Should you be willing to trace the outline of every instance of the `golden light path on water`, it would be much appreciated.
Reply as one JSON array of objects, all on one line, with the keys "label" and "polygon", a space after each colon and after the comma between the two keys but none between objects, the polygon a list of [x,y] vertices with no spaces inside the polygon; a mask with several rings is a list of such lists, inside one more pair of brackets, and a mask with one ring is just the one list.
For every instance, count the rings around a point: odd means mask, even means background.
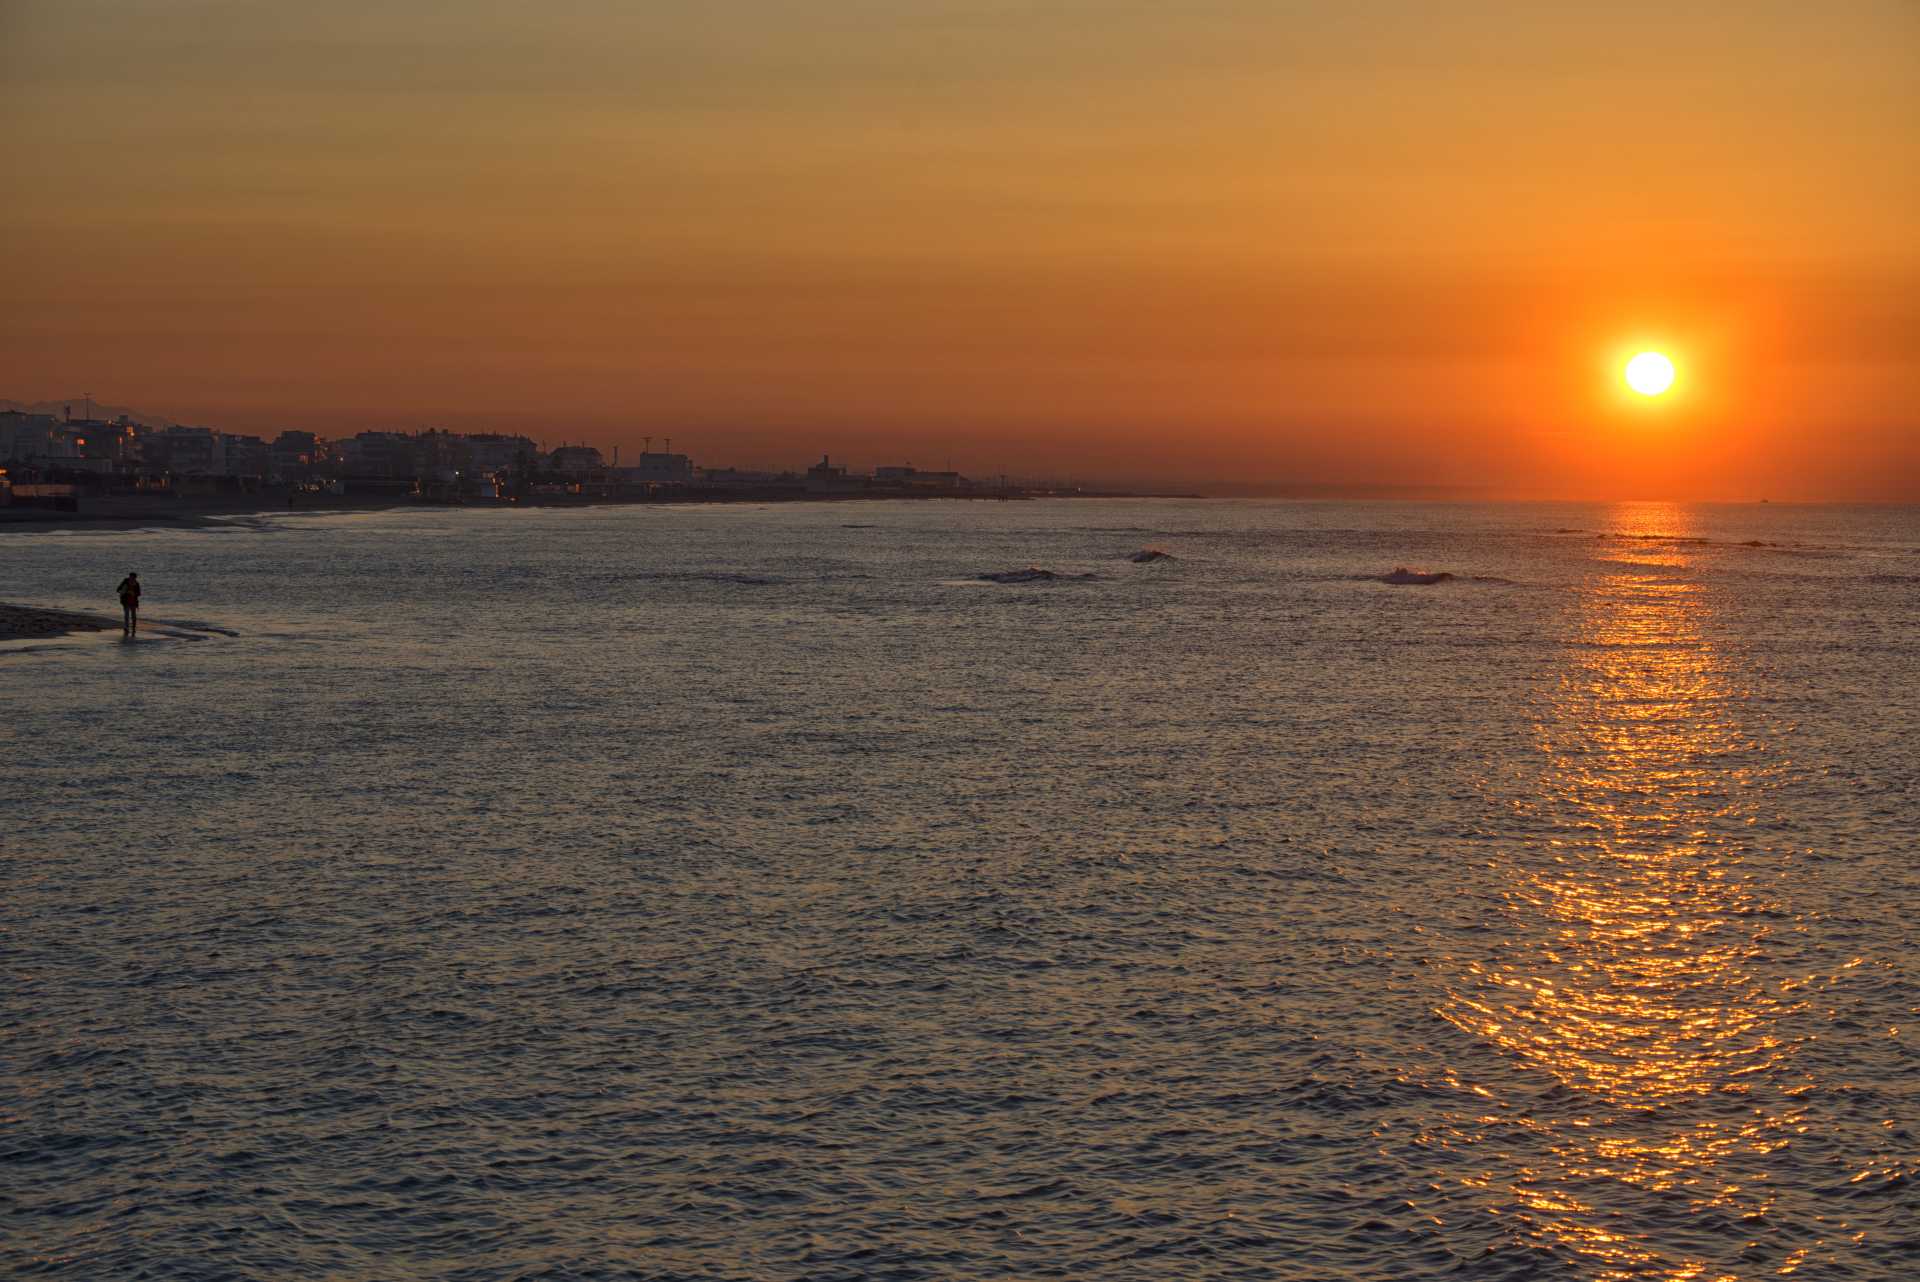
[{"label": "golden light path on water", "polygon": [[[1615,1181],[1668,1201],[1678,1195],[1690,1217],[1711,1210],[1738,1221],[1762,1222],[1774,1196],[1750,1159],[1791,1143],[1803,1111],[1795,1102],[1812,1084],[1793,1080],[1797,1042],[1783,1030],[1805,986],[1763,979],[1762,952],[1772,931],[1793,926],[1761,876],[1741,866],[1756,849],[1757,801],[1785,763],[1742,725],[1740,675],[1709,640],[1703,587],[1690,574],[1685,509],[1623,511],[1622,550],[1584,597],[1576,645],[1538,735],[1547,767],[1523,808],[1548,836],[1543,847],[1517,852],[1503,871],[1507,939],[1486,958],[1465,965],[1440,1013],[1567,1092],[1553,1120],[1500,1118],[1536,1132],[1529,1151],[1551,1153],[1550,1167],[1488,1173],[1482,1183],[1510,1207],[1516,1236],[1586,1260],[1592,1277],[1731,1278],[1673,1250],[1685,1223],[1660,1233],[1599,1206],[1622,1203]],[[1803,1249],[1767,1267],[1768,1274],[1791,1274],[1807,1253]],[[1722,1169],[1736,1152],[1749,1176],[1744,1184]]]}]

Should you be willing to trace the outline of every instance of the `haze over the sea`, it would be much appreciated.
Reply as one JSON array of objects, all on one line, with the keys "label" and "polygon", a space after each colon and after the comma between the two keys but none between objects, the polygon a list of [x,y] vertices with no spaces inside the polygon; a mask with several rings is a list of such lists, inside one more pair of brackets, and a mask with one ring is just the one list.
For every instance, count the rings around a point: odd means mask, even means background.
[{"label": "haze over the sea", "polygon": [[[989,474],[1011,466],[1120,481],[1263,484],[1406,480],[1523,493],[1849,499],[1916,496],[1920,313],[1919,8],[1902,0],[1810,5],[1252,3],[723,0],[698,6],[574,0],[535,5],[355,0],[305,6],[147,0],[11,0],[0,13],[0,160],[9,176],[0,392],[29,402],[76,391],[238,431],[438,426],[526,430],[613,445],[661,434],[713,461],[791,461],[821,451]],[[1614,365],[1637,344],[1673,351],[1683,378],[1657,415],[1622,402]]]}]

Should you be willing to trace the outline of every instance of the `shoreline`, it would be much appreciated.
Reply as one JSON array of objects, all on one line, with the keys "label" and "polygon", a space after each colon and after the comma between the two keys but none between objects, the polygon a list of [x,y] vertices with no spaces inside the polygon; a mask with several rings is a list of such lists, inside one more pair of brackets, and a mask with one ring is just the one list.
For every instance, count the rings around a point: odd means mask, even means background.
[{"label": "shoreline", "polygon": [[217,528],[229,519],[295,513],[355,512],[378,511],[416,505],[407,496],[371,495],[361,499],[333,498],[326,501],[287,505],[285,493],[235,496],[197,496],[175,497],[128,496],[82,497],[80,510],[69,511],[19,504],[0,507],[0,534],[10,531],[41,532],[57,529],[120,530],[143,528]]},{"label": "shoreline", "polygon": [[0,533],[79,529],[103,531],[149,528],[218,528],[233,518],[375,512],[411,509],[517,510],[786,503],[853,503],[902,500],[917,502],[954,501],[1030,501],[1035,498],[1099,499],[1122,498],[1201,498],[1186,494],[1124,494],[1116,493],[1034,494],[962,493],[954,494],[820,493],[744,490],[737,493],[708,491],[653,498],[586,496],[559,497],[522,502],[498,501],[443,503],[402,495],[370,495],[363,498],[304,496],[297,504],[281,505],[272,501],[273,496],[219,497],[82,499],[81,511],[19,506],[0,507]]},{"label": "shoreline", "polygon": [[0,601],[0,642],[50,639],[78,632],[101,632],[121,626],[118,621],[105,616],[10,603]]}]

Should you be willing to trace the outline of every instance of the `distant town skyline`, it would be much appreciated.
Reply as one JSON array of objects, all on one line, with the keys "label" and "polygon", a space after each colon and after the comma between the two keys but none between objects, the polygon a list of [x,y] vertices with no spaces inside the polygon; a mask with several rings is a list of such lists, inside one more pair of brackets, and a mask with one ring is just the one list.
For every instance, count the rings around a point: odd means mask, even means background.
[{"label": "distant town skyline", "polygon": [[[317,440],[351,448],[357,438],[456,436],[483,436],[520,443],[542,454],[593,456],[593,467],[616,468],[624,461],[636,468],[644,460],[677,459],[692,480],[691,443],[683,437],[677,450],[672,435],[642,436],[636,445],[611,444],[542,430],[538,425],[523,430],[476,429],[470,432],[450,429],[444,424],[397,425],[328,431],[287,427],[283,422],[250,431],[216,423],[190,423],[130,406],[95,403],[84,396],[28,401],[0,397],[0,471],[10,461],[57,465],[58,459],[43,453],[10,459],[7,429],[18,419],[67,428],[64,454],[88,427],[113,427],[124,424],[150,429],[147,440],[183,431],[248,442],[263,458],[272,438],[305,437],[309,446]],[[804,459],[752,460],[733,458],[700,460],[700,471],[762,471],[798,474],[832,465],[836,470],[930,476],[955,473],[947,465],[888,456],[870,460],[837,453],[831,447],[817,448]],[[112,450],[96,449],[96,462],[108,460]]]},{"label": "distant town skyline", "polygon": [[[526,437],[544,452],[575,445],[599,449],[609,461],[637,459],[647,449],[697,457],[700,468],[798,473],[826,458],[862,473],[900,464],[930,470],[956,470],[980,479],[1011,475],[1024,483],[1067,484],[1148,493],[1175,491],[1221,497],[1368,497],[1528,501],[1683,501],[1920,502],[1909,474],[1899,470],[1864,482],[1845,494],[1811,489],[1789,481],[1770,491],[1748,493],[1727,484],[1697,493],[1615,492],[1575,484],[1516,486],[1487,481],[1445,481],[1387,469],[1376,475],[1298,474],[1289,477],[1185,474],[1146,466],[1128,473],[1096,454],[1050,466],[1037,465],[1021,453],[1019,440],[1008,441],[1007,457],[961,467],[959,457],[894,450],[858,430],[827,428],[809,444],[784,433],[768,437],[720,428],[709,435],[681,426],[682,435],[647,433],[620,425],[572,423],[560,429],[539,418],[495,413],[448,413],[435,420],[409,423],[373,418],[363,425],[333,413],[303,412],[188,419],[127,406],[96,404],[94,422],[123,418],[151,426],[178,426],[269,438],[288,432],[337,441],[364,434],[450,433]],[[54,414],[70,407],[79,420],[83,397],[31,400],[0,398],[0,411],[12,409]],[[765,440],[764,447],[720,448],[717,442]]]},{"label": "distant town skyline", "polygon": [[[1066,473],[1133,485],[1417,484],[1536,497],[1920,499],[1920,8],[1910,3],[1540,6],[1371,0],[1336,6],[1225,0],[1193,7],[1079,0],[1028,9],[972,1],[726,0],[717,10],[576,0],[538,9],[364,0],[312,6],[13,0],[0,18],[0,155],[9,177],[0,387],[35,398],[73,388],[225,430],[349,432],[405,425],[574,435],[607,448],[670,433],[715,458],[797,462],[825,448],[861,459]],[[1622,397],[1620,365],[1640,347],[1670,354],[1679,377],[1657,406]]]},{"label": "distant town skyline", "polygon": [[0,507],[15,509],[10,520],[37,520],[46,511],[82,516],[173,519],[248,502],[295,508],[389,505],[399,501],[444,505],[498,505],[964,498],[1113,497],[1113,493],[1064,478],[965,475],[955,470],[895,463],[859,468],[825,454],[806,467],[700,463],[665,439],[656,451],[651,438],[628,456],[585,443],[552,444],[519,434],[373,430],[331,437],[290,428],[271,436],[226,432],[208,425],[158,424],[124,412],[107,418],[75,417],[67,403],[22,407],[0,400]]}]

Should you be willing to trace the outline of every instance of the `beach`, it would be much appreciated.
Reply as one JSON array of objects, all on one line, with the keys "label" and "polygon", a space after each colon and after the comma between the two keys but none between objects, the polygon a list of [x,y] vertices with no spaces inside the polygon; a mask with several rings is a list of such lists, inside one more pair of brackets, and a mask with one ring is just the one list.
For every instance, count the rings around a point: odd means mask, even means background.
[{"label": "beach", "polygon": [[282,484],[247,493],[84,495],[75,511],[19,503],[0,506],[0,532],[30,533],[59,530],[219,529],[252,519],[455,508],[478,512],[642,506],[739,505],[898,502],[972,502],[1050,498],[1089,500],[1165,498],[1197,499],[1199,495],[1127,493],[1086,490],[1056,493],[1016,489],[908,492],[885,489],[820,493],[785,483],[760,486],[705,486],[665,487],[655,494],[617,493],[543,494],[514,498],[476,498],[450,504],[391,489],[337,494],[294,492]]},{"label": "beach", "polygon": [[409,496],[384,493],[343,496],[302,494],[291,500],[286,486],[253,493],[186,495],[82,495],[78,511],[18,503],[0,506],[0,532],[30,533],[49,530],[126,530],[148,528],[214,528],[238,518],[270,514],[277,515],[376,511],[417,505]]}]

